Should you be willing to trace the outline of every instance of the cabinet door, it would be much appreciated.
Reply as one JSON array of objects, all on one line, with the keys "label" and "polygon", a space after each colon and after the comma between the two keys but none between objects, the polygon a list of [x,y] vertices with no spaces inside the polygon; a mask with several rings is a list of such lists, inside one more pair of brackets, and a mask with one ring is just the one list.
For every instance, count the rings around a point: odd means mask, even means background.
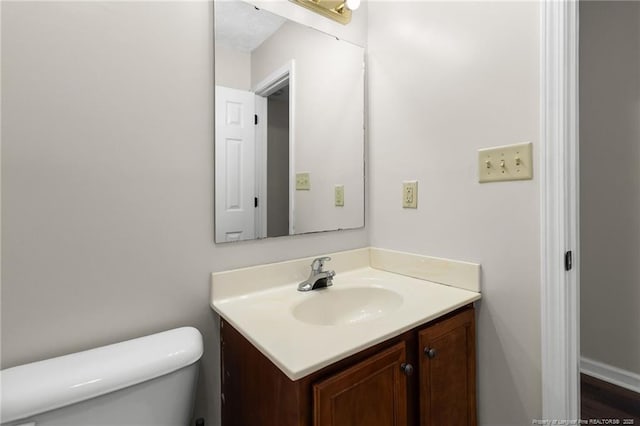
[{"label": "cabinet door", "polygon": [[402,342],[355,365],[344,371],[318,383],[313,386],[314,404],[314,426],[406,426],[407,410],[407,383],[406,374],[411,372],[412,367],[404,364],[406,355],[405,342]]},{"label": "cabinet door", "polygon": [[430,326],[419,332],[420,364],[419,369],[420,391],[420,426],[465,426],[476,425],[476,396],[475,333],[474,310],[469,309],[455,316]]}]

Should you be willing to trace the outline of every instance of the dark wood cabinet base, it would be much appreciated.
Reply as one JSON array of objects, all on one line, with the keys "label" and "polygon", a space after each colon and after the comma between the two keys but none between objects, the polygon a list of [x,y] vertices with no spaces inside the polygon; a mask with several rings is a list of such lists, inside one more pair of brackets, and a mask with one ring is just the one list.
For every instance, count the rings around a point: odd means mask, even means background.
[{"label": "dark wood cabinet base", "polygon": [[[475,327],[473,306],[469,305],[328,366],[297,381],[292,381],[276,366],[226,321],[221,320],[222,426],[380,426],[436,425],[435,421],[455,412],[456,425],[476,425],[475,378]],[[427,355],[419,343],[439,346],[440,358],[424,361]],[[427,412],[423,401],[429,401]]]}]

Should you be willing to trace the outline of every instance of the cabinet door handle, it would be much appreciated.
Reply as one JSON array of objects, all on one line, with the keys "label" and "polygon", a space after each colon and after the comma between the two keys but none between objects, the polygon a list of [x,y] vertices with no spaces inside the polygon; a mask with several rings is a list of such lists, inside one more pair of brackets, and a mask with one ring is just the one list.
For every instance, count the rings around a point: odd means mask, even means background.
[{"label": "cabinet door handle", "polygon": [[414,368],[413,367],[410,363],[402,363],[400,367],[403,372],[408,376],[411,376],[413,373]]},{"label": "cabinet door handle", "polygon": [[435,348],[429,348],[425,347],[424,350],[424,354],[430,359],[434,359],[437,353],[437,352]]}]

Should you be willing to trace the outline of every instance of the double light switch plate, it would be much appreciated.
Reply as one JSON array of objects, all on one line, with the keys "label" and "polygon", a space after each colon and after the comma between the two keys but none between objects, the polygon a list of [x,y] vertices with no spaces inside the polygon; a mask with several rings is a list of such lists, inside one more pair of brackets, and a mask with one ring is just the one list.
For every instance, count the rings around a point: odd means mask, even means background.
[{"label": "double light switch plate", "polygon": [[533,178],[532,146],[531,142],[487,148],[478,150],[478,168],[479,182],[483,183],[501,181],[524,180],[529,180]]}]

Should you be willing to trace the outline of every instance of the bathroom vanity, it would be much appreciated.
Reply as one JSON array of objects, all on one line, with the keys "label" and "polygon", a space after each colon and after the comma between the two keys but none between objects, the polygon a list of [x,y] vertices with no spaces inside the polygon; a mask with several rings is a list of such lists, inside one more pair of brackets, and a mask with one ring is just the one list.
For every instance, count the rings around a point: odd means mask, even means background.
[{"label": "bathroom vanity", "polygon": [[298,380],[292,381],[235,329],[222,319],[221,326],[222,420],[224,426],[259,425],[269,426],[306,425],[339,426],[356,424],[371,425],[476,425],[476,370],[474,308],[470,305],[371,347]]},{"label": "bathroom vanity", "polygon": [[307,278],[312,258],[213,274],[211,307],[220,315],[222,425],[334,426],[349,425],[476,425],[476,353],[474,302],[480,299],[479,286],[480,265],[370,248],[329,255],[334,259],[327,266],[336,270],[333,287],[305,292],[297,291],[297,285]]}]

